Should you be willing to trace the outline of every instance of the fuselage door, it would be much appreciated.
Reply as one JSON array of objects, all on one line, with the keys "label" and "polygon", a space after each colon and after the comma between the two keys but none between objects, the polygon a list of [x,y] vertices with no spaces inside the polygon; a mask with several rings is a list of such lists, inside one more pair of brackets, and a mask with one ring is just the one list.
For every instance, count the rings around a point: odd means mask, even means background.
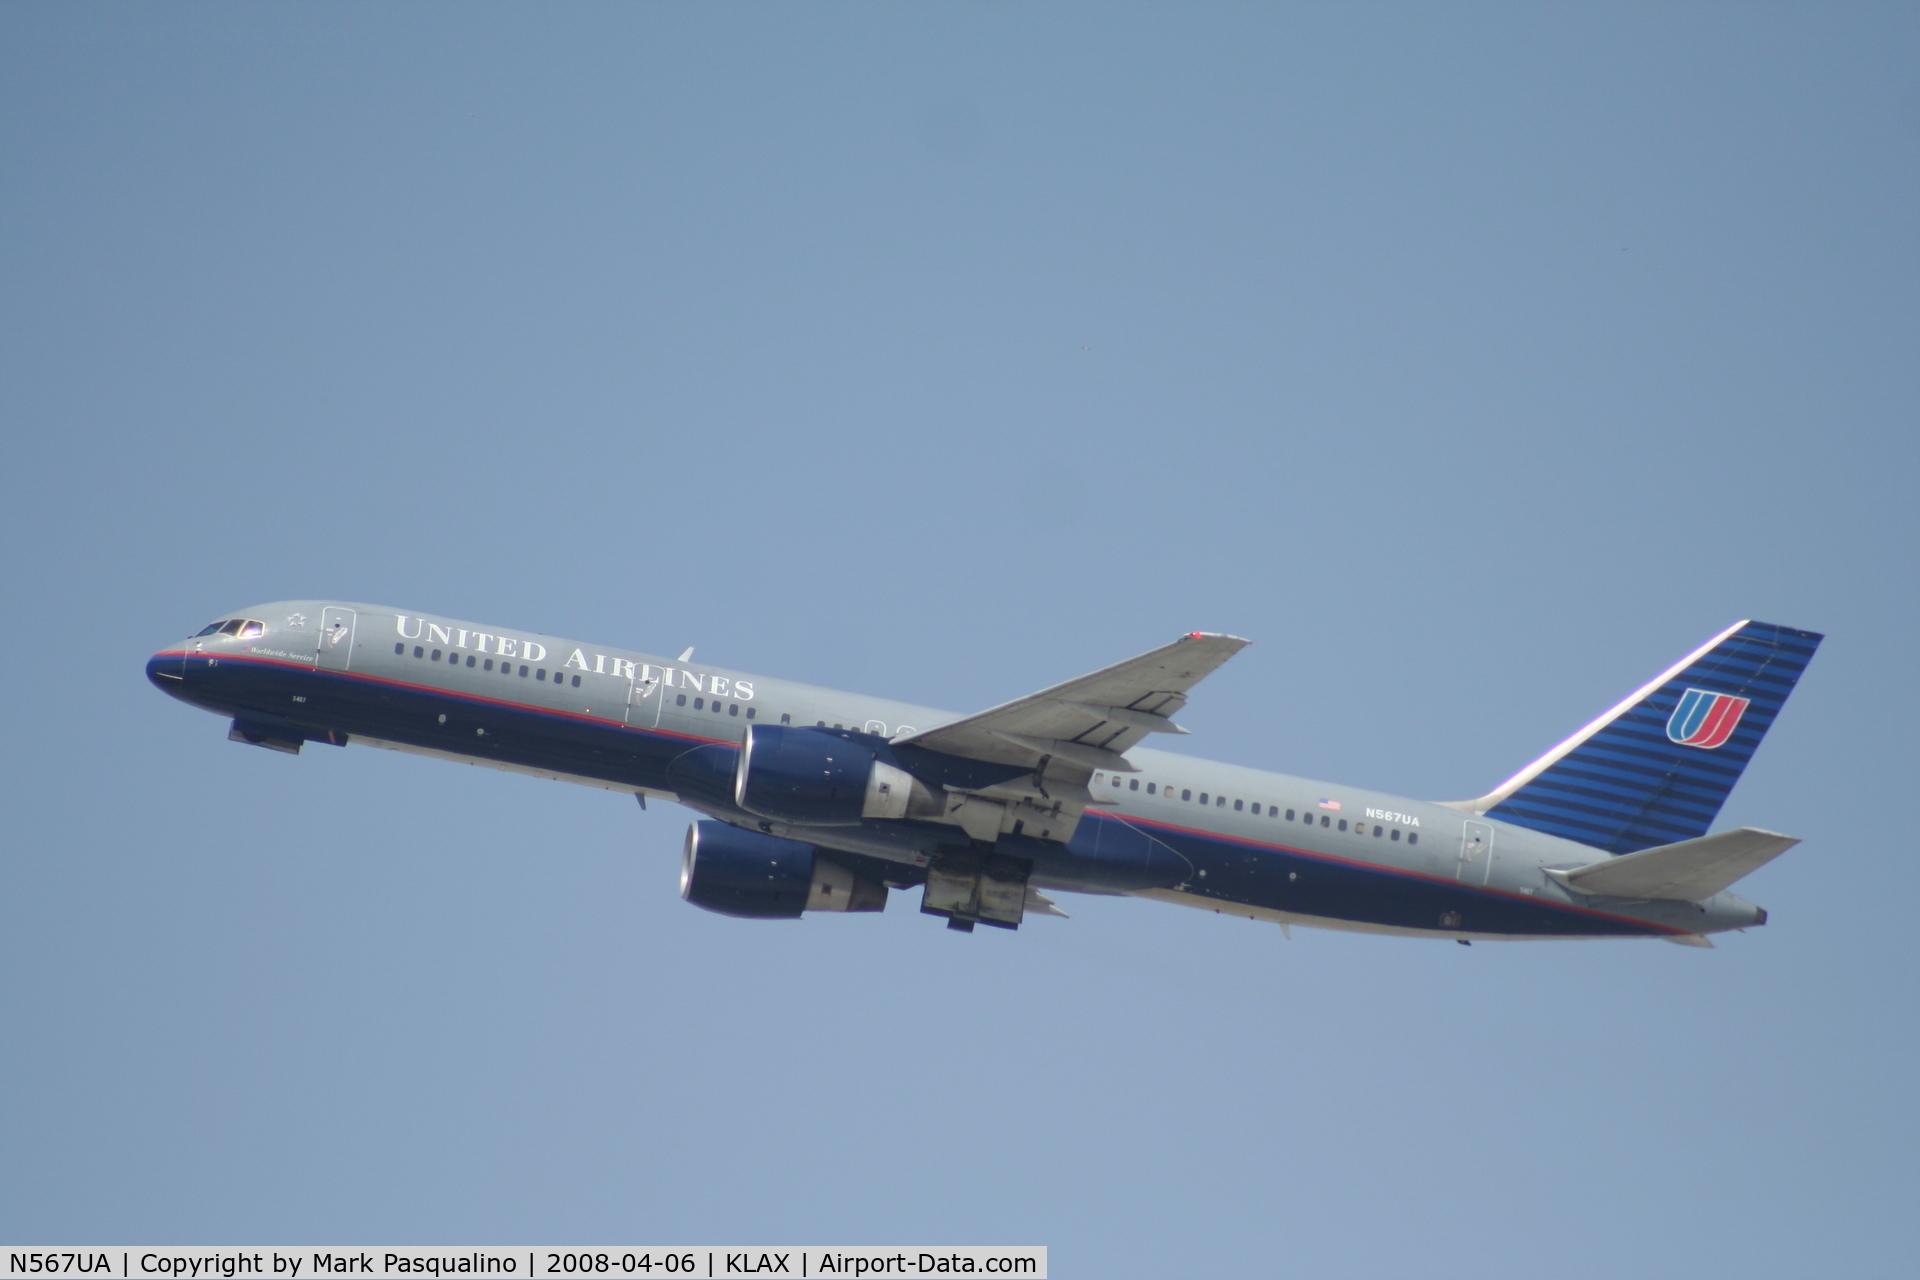
[{"label": "fuselage door", "polygon": [[1457,878],[1462,884],[1486,885],[1490,874],[1494,832],[1489,824],[1468,820],[1463,825],[1458,863]]},{"label": "fuselage door", "polygon": [[[606,654],[592,654],[592,667],[569,679],[569,693],[572,679],[582,680],[583,700],[577,693],[574,698],[580,709],[597,718],[617,723],[625,722],[633,697],[633,676],[624,672],[617,659],[613,663],[614,671],[604,671],[608,661]],[[562,675],[556,671],[555,680],[562,680]]]},{"label": "fuselage door", "polygon": [[652,728],[658,726],[661,706],[666,698],[658,668],[643,666],[638,669],[645,674],[646,678],[635,678],[630,683],[626,719],[627,726],[635,728]]},{"label": "fuselage door", "polygon": [[356,614],[354,610],[335,606],[329,606],[323,609],[318,636],[318,667],[323,670],[348,671],[353,648]]}]

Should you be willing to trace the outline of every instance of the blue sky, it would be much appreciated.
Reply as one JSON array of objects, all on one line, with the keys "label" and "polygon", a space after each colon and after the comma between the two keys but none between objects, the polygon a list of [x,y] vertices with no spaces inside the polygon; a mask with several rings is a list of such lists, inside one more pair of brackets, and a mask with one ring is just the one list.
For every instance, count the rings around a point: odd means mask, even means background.
[{"label": "blue sky", "polygon": [[[0,536],[16,660],[1,687],[0,1237],[23,1242],[1047,1243],[1056,1276],[1903,1274],[1920,1242],[1913,831],[1920,21],[1911,6],[11,6],[0,12]],[[992,704],[1201,628],[1255,639],[1185,712],[1193,753],[1438,800],[1481,793],[1704,638],[1747,616],[1830,636],[1721,819],[1800,834],[1806,843],[1741,886],[1774,920],[1709,952],[1650,943],[1450,946],[1278,929],[1126,900],[1068,899],[1072,918],[961,937],[898,902],[883,917],[752,925],[691,910],[675,894],[681,810],[363,749],[286,757],[226,743],[223,725],[146,687],[144,657],[228,609],[296,595],[393,603],[967,710]]]}]

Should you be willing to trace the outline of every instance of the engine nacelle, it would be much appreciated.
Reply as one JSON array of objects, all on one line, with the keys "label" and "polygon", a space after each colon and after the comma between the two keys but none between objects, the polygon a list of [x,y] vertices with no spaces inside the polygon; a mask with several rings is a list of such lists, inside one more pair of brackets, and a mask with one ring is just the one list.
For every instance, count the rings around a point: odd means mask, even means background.
[{"label": "engine nacelle", "polygon": [[686,838],[681,876],[681,897],[697,906],[726,915],[749,918],[797,918],[805,911],[880,911],[886,907],[887,886],[858,875],[828,857],[819,856],[814,845],[741,829],[714,820],[691,823]]},{"label": "engine nacelle", "polygon": [[864,818],[896,818],[940,814],[942,803],[926,786],[854,738],[812,727],[750,725],[739,752],[735,775],[734,801],[742,810],[801,826],[856,825]]}]

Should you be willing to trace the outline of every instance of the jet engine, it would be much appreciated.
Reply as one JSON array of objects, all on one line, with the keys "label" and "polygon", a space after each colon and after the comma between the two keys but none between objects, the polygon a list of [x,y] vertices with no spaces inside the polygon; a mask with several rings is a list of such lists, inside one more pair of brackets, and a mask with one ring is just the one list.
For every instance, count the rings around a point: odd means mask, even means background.
[{"label": "jet engine", "polygon": [[864,818],[897,818],[941,814],[943,802],[910,774],[882,758],[879,751],[851,736],[811,727],[749,726],[736,763],[734,802],[742,809],[764,817],[803,826],[856,825]]},{"label": "jet engine", "polygon": [[689,826],[683,855],[681,897],[695,905],[725,915],[748,918],[797,918],[805,911],[879,911],[885,909],[888,893],[886,886],[852,872],[808,844],[737,828],[718,821],[699,821]]}]

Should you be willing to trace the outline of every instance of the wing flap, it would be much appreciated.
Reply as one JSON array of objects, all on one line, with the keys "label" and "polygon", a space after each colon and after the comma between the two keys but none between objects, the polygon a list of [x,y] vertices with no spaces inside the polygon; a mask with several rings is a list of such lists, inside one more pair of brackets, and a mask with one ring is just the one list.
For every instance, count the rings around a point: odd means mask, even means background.
[{"label": "wing flap", "polygon": [[1704,837],[1650,848],[1576,869],[1551,873],[1561,882],[1582,893],[1621,898],[1699,901],[1718,893],[1800,842],[1798,838],[1753,828],[1742,828]]},{"label": "wing flap", "polygon": [[1026,891],[1025,909],[1027,913],[1065,918],[1069,918],[1067,913],[1059,909],[1055,901],[1039,890],[1029,885]]}]

